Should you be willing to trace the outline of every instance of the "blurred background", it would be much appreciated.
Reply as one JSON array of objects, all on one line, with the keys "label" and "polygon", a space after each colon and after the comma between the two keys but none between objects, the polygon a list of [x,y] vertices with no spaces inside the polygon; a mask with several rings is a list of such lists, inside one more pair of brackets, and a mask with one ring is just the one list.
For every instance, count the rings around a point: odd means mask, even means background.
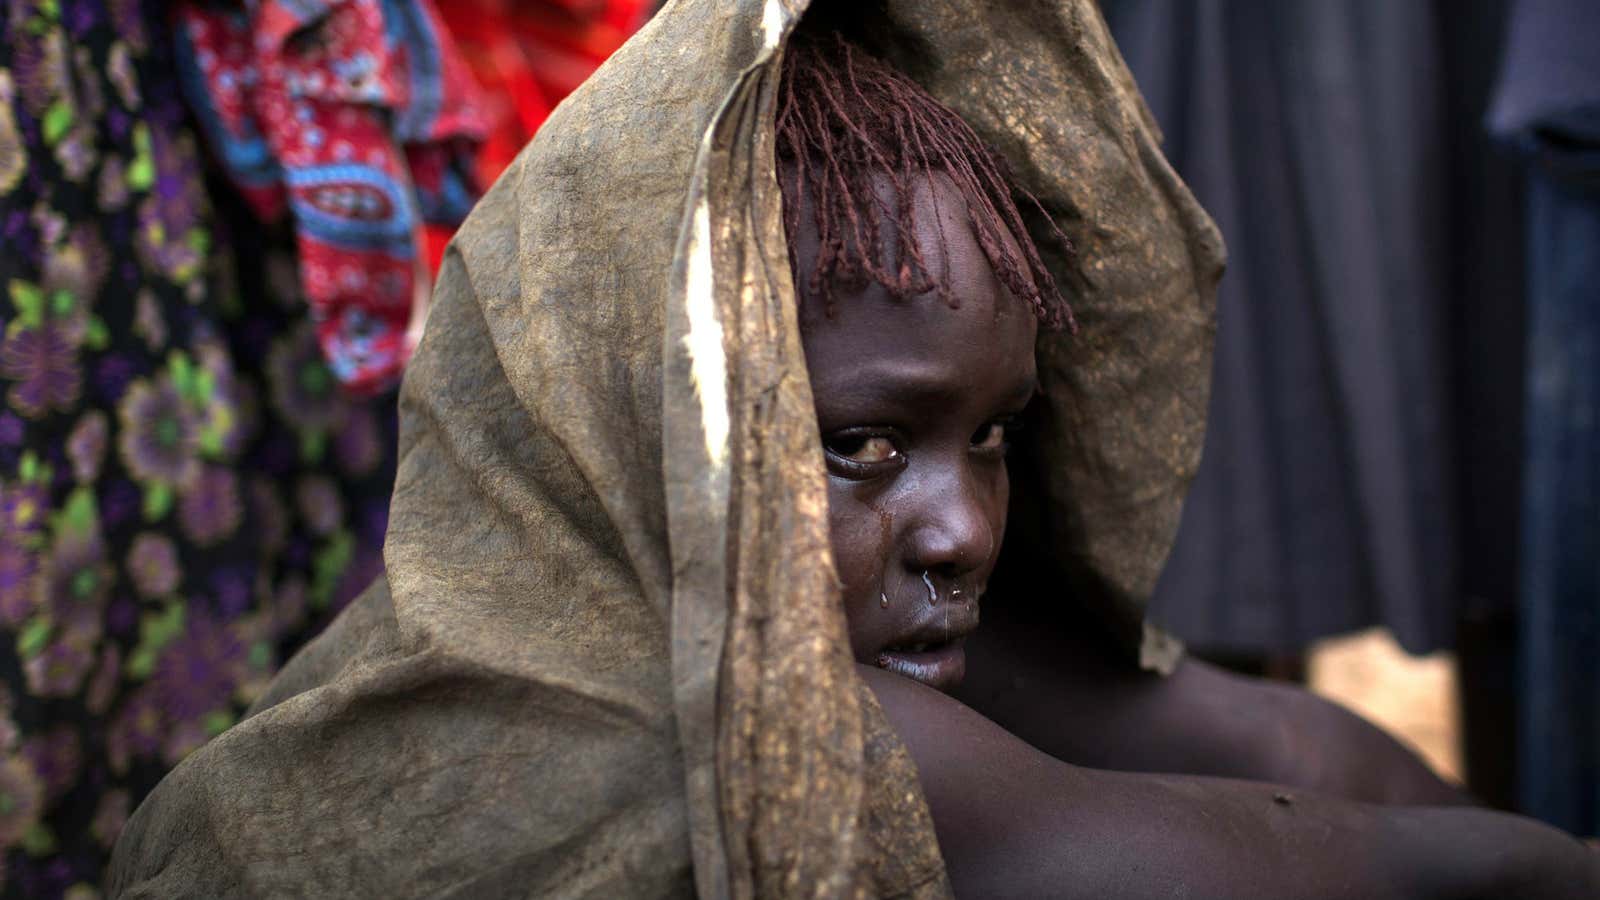
[{"label": "blurred background", "polygon": [[[652,14],[652,0],[8,0],[0,10],[0,882],[6,896],[90,898],[124,820],[169,768],[234,722],[274,672],[378,572],[394,463],[396,383],[424,317],[434,268],[454,227],[555,106]],[[1221,227],[1229,245],[1206,453],[1152,614],[1200,655],[1244,672],[1306,684],[1381,723],[1482,799],[1588,835],[1600,833],[1600,441],[1600,5],[1588,0],[1101,0],[1102,9],[1164,135],[1168,157]]]},{"label": "blurred background", "polygon": [[1237,669],[1307,683],[1394,730],[1484,800],[1590,835],[1600,830],[1600,453],[1594,430],[1600,360],[1600,69],[1600,5],[1556,0],[1433,3],[1102,0],[1102,9],[1160,127],[1169,159],[1220,226],[1231,254],[1219,294],[1219,336],[1206,450],[1152,614],[1204,656]]}]

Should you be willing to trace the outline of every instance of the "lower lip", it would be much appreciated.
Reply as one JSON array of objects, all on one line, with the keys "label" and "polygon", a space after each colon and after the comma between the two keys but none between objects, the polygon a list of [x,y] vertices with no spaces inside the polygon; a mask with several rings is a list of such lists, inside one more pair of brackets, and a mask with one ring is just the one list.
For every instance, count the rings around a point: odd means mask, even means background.
[{"label": "lower lip", "polygon": [[877,663],[879,667],[923,683],[942,691],[946,691],[958,687],[964,677],[965,669],[964,637],[935,649],[919,652],[896,650],[886,650],[879,653]]}]

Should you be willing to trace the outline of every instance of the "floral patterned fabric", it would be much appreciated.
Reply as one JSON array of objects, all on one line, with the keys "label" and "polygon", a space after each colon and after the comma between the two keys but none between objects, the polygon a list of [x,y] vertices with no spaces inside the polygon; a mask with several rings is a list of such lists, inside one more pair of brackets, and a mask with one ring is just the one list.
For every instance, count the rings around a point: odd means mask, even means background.
[{"label": "floral patterned fabric", "polygon": [[174,763],[233,722],[283,659],[379,571],[394,448],[392,398],[352,401],[324,360],[299,287],[291,234],[262,232],[243,208],[223,210],[226,194],[207,195],[196,140],[183,108],[162,9],[132,0],[0,0],[0,456],[0,874],[6,895],[92,897],[111,846],[130,811]]}]

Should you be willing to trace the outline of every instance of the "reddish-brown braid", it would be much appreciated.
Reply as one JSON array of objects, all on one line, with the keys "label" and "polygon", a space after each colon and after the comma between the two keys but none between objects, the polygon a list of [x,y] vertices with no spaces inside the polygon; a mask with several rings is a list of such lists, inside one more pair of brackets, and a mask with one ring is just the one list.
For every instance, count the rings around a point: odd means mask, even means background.
[{"label": "reddish-brown braid", "polygon": [[[1042,260],[1013,199],[1013,192],[1035,207],[1068,254],[1073,248],[1033,195],[1012,185],[1004,162],[958,115],[935,99],[912,80],[834,33],[823,37],[798,35],[786,51],[779,91],[776,142],[790,262],[797,266],[795,243],[802,197],[810,197],[819,238],[819,252],[806,284],[832,314],[832,285],[877,282],[899,300],[934,291],[948,303],[957,304],[945,272],[934,278],[914,229],[912,200],[915,180],[943,172],[964,199],[976,239],[999,280],[1013,295],[1029,303],[1045,327],[1077,329],[1072,312]],[[888,178],[892,203],[873,185],[876,178]],[[897,239],[886,251],[883,226],[887,219]]]}]

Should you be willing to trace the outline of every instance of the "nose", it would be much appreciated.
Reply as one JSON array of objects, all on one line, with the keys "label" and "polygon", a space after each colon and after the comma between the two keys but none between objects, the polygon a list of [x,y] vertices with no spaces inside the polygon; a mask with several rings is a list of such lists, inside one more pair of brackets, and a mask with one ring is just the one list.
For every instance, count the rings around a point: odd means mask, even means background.
[{"label": "nose", "polygon": [[995,533],[991,518],[992,498],[987,496],[984,486],[964,465],[957,465],[923,479],[917,487],[919,495],[918,514],[908,532],[905,559],[908,569],[918,573],[926,571],[952,578],[960,577],[983,566],[995,549]]}]

